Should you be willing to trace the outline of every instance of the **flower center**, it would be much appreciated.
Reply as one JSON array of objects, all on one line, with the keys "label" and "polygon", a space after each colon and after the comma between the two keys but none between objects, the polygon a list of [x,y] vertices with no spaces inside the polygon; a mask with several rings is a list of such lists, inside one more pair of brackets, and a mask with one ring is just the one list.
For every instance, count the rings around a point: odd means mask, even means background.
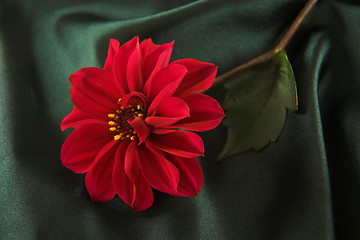
[{"label": "flower center", "polygon": [[[125,107],[121,105],[119,109],[117,109],[115,113],[108,114],[108,117],[112,119],[108,122],[110,126],[109,130],[115,133],[114,138],[114,140],[124,140],[126,139],[135,140],[138,136],[136,132],[133,128],[128,122],[128,120],[132,120],[136,117],[139,117],[144,118],[144,113],[145,111],[142,105],[138,104],[130,104],[126,107]],[[121,99],[119,99],[120,103]]]}]

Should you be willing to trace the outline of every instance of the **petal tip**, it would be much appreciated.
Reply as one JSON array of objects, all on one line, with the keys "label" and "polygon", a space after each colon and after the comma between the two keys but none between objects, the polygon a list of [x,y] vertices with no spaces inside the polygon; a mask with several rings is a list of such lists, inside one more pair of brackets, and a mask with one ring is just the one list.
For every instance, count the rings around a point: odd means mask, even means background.
[{"label": "petal tip", "polygon": [[139,42],[139,36],[136,36],[134,37],[129,41],[134,41]]},{"label": "petal tip", "polygon": [[67,129],[63,124],[62,122],[60,125],[59,125],[62,132],[66,130]]},{"label": "petal tip", "polygon": [[119,45],[120,44],[118,40],[113,38],[110,38],[110,42],[109,40],[110,44]]}]

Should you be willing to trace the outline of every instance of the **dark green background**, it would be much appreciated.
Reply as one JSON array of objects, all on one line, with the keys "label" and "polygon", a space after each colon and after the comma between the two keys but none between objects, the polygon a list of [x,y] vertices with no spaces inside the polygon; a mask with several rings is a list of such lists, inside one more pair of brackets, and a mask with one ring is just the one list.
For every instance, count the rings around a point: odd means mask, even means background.
[{"label": "dark green background", "polygon": [[[105,60],[109,38],[117,38],[122,44],[138,34],[141,39],[150,37],[158,44],[176,40],[172,60],[189,57],[218,64],[220,74],[272,48],[304,5],[305,0],[172,1],[164,0],[142,1],[30,0],[0,0],[0,98],[0,239],[276,239],[360,239],[360,147],[360,112],[360,70],[360,3],[356,0],[348,1],[320,0],[288,46],[287,51],[298,83],[299,111],[288,115],[284,130],[278,141],[259,152],[249,152],[232,157],[220,162],[214,162],[224,143],[226,130],[223,126],[201,135],[205,141],[206,157],[200,160],[205,178],[202,190],[197,198],[180,198],[156,192],[153,208],[137,214],[117,197],[110,202],[98,204],[91,201],[84,184],[84,175],[77,175],[61,165],[59,150],[69,131],[62,133],[58,124],[72,109],[69,93],[68,75],[81,68],[91,66],[102,67]],[[226,93],[220,85],[208,93],[221,101]]]}]

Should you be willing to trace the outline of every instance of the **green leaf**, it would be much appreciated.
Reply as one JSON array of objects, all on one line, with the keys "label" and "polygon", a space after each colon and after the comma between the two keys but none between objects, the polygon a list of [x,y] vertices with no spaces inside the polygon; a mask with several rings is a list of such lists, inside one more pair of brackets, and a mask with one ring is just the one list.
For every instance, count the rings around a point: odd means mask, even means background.
[{"label": "green leaf", "polygon": [[279,52],[270,60],[245,70],[232,77],[225,85],[228,92],[224,101],[223,106],[226,112],[226,117],[223,124],[228,127],[227,141],[223,150],[218,158],[220,160],[235,154],[253,149],[259,150],[266,146],[269,142],[277,140],[283,128],[286,117],[286,109],[296,111],[298,106],[296,84],[293,72],[285,51],[283,50]]}]

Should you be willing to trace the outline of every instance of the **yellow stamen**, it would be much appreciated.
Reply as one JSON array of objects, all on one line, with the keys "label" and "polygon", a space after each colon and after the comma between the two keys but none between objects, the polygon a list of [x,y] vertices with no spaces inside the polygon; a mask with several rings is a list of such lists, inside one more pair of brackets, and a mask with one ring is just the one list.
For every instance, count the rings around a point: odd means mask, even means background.
[{"label": "yellow stamen", "polygon": [[128,122],[129,120],[133,120],[134,118],[139,117],[144,118],[146,114],[145,113],[142,105],[133,103],[126,106],[121,106],[120,102],[121,98],[118,100],[120,105],[118,107],[113,113],[109,113],[107,116],[110,118],[108,122],[109,128],[110,131],[114,132],[114,137],[113,135],[114,140],[129,140],[133,141],[138,139],[137,132],[133,128]]}]

